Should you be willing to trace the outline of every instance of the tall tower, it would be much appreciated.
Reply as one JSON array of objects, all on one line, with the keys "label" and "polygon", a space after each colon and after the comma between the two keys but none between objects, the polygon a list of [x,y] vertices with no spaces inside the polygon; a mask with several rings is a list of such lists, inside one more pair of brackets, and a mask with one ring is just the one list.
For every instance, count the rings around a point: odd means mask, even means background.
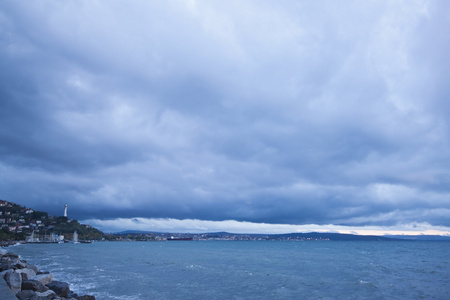
[{"label": "tall tower", "polygon": [[64,217],[67,217],[67,203],[64,208]]}]

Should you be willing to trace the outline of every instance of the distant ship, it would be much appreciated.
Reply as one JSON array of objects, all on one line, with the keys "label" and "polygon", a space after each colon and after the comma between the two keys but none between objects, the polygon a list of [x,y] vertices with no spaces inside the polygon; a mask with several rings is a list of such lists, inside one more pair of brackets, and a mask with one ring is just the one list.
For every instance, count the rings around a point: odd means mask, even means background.
[{"label": "distant ship", "polygon": [[176,237],[170,236],[172,237],[168,237],[167,240],[168,241],[192,241],[193,239],[193,237]]}]

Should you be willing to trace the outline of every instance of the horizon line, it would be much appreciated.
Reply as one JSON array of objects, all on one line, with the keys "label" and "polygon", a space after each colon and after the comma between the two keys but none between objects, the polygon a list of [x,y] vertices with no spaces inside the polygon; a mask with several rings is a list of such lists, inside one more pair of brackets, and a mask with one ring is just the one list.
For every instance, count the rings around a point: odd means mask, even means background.
[{"label": "horizon line", "polygon": [[390,225],[358,225],[312,224],[282,224],[260,223],[246,221],[228,220],[217,221],[194,219],[150,218],[139,218],[125,218],[103,219],[93,218],[79,221],[100,229],[104,232],[138,231],[168,233],[184,233],[197,234],[219,232],[224,232],[236,234],[275,234],[308,233],[314,232],[321,233],[333,233],[371,236],[384,236],[388,235],[411,236],[450,236],[450,227],[431,225],[428,223],[409,223]]}]

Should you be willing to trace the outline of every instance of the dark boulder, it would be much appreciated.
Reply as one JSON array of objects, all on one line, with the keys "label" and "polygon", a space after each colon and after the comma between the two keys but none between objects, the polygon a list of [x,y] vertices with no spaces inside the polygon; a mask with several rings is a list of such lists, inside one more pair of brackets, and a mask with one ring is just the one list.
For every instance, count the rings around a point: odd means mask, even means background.
[{"label": "dark boulder", "polygon": [[22,282],[22,290],[30,290],[40,292],[44,292],[48,290],[49,289],[40,282],[41,281],[33,280],[27,280]]},{"label": "dark boulder", "polygon": [[5,262],[1,262],[0,265],[0,272],[5,271],[11,269],[13,269],[13,267],[11,263]]},{"label": "dark boulder", "polygon": [[75,299],[82,300],[95,300],[95,296],[87,295],[82,295],[84,296],[80,296],[77,298]]},{"label": "dark boulder", "polygon": [[43,272],[39,271],[38,273],[37,271],[37,275],[47,274],[51,274],[50,273],[49,271],[45,271]]},{"label": "dark boulder", "polygon": [[20,261],[19,261],[15,263],[14,266],[15,269],[23,269],[27,267],[27,264]]},{"label": "dark boulder", "polygon": [[2,256],[6,257],[15,258],[19,258],[19,255],[16,254],[11,252],[8,252]]},{"label": "dark boulder", "polygon": [[38,296],[37,300],[38,299],[39,300],[43,299],[42,300],[56,299],[60,299],[52,290],[48,290],[45,292],[36,292],[36,296]]},{"label": "dark boulder", "polygon": [[3,256],[1,259],[1,263],[3,264],[7,263],[6,264],[14,265],[18,263],[22,263],[21,262],[18,258],[12,257]]},{"label": "dark boulder", "polygon": [[55,292],[58,296],[67,298],[70,290],[69,288],[69,284],[66,282],[56,281],[52,281],[51,283],[47,285],[47,287]]},{"label": "dark boulder", "polygon": [[16,297],[20,300],[42,300],[61,299],[57,295],[52,292],[54,291],[38,292],[37,292],[29,290],[23,290],[16,294]]},{"label": "dark boulder", "polygon": [[78,294],[74,293],[73,291],[69,291],[67,297],[65,298],[70,299],[77,299],[79,297]]},{"label": "dark boulder", "polygon": [[22,278],[22,282],[26,280],[28,280],[28,275],[25,273],[18,273],[20,274]]},{"label": "dark boulder", "polygon": [[20,300],[37,300],[38,298],[35,292],[31,290],[22,290],[16,294],[16,297]]}]

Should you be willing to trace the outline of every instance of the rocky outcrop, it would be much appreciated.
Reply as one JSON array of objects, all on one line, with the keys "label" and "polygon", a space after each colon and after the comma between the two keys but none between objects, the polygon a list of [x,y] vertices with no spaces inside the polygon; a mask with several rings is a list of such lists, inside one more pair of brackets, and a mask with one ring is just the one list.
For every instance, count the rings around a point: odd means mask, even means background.
[{"label": "rocky outcrop", "polygon": [[51,299],[62,299],[57,296],[54,292],[50,290],[43,292],[38,292],[30,290],[22,290],[16,294],[16,297],[21,300],[32,300]]},{"label": "rocky outcrop", "polygon": [[20,273],[22,277],[22,280],[27,280],[32,277],[36,276],[37,274],[34,269],[24,268],[22,269],[18,269],[14,272]]},{"label": "rocky outcrop", "polygon": [[48,290],[49,288],[44,285],[39,281],[35,280],[27,280],[22,282],[22,286],[21,289],[24,290],[31,290],[37,292],[44,292]]},{"label": "rocky outcrop", "polygon": [[91,300],[95,300],[94,296],[87,295],[79,296],[70,290],[68,282],[53,281],[53,274],[46,272],[40,272],[38,267],[27,263],[26,261],[20,259],[19,256],[13,253],[0,249],[0,281],[2,277],[12,293],[15,294],[16,298],[22,300],[35,300],[58,299],[68,299]]},{"label": "rocky outcrop", "polygon": [[49,284],[48,283],[48,288],[54,291],[58,296],[67,298],[69,294],[70,290],[69,288],[69,284],[65,282],[55,281],[54,281]]},{"label": "rocky outcrop", "polygon": [[4,278],[11,290],[15,291],[19,291],[21,290],[22,282],[22,275],[14,270],[10,270],[12,271],[8,271],[5,275]]},{"label": "rocky outcrop", "polygon": [[35,280],[40,282],[44,285],[46,285],[50,284],[53,280],[53,275],[51,274],[41,274],[34,276],[29,279],[31,280]]},{"label": "rocky outcrop", "polygon": [[93,296],[88,295],[85,295],[80,297],[76,298],[79,300],[95,300],[95,297]]}]

